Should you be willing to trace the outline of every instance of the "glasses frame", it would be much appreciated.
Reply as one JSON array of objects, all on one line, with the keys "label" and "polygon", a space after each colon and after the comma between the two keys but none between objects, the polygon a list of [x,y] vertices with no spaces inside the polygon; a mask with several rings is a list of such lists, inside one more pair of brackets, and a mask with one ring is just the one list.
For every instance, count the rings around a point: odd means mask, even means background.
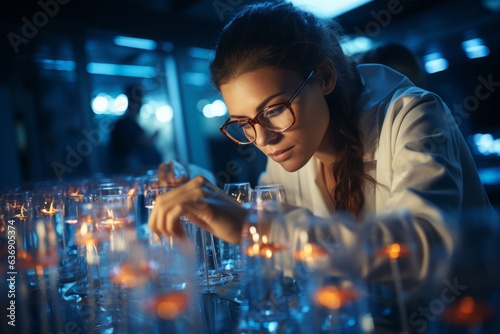
[{"label": "glasses frame", "polygon": [[[261,125],[264,128],[269,131],[282,133],[287,130],[294,125],[296,121],[296,117],[291,105],[296,97],[298,96],[309,80],[314,74],[315,70],[312,70],[306,78],[288,101],[274,104],[265,107],[257,113],[255,117],[251,118],[236,119],[232,120],[229,117],[224,124],[220,127],[220,131],[227,137],[231,140],[239,145],[247,145],[251,144],[255,142],[257,138],[257,132],[254,125],[257,124]],[[275,107],[280,105],[283,105],[287,107],[291,113],[293,120],[289,126],[284,129],[280,130],[276,130],[270,129],[263,125],[258,119],[261,114],[267,111],[271,108]],[[255,133],[255,137],[252,141],[246,142],[241,142],[237,140],[228,134],[226,130],[226,126],[237,123],[242,124],[247,123],[251,125]]]}]

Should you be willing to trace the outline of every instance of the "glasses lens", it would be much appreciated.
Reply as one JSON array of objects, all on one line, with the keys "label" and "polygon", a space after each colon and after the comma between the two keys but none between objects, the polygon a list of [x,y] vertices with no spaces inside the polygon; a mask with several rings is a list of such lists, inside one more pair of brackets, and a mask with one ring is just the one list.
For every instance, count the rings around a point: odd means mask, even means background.
[{"label": "glasses lens", "polygon": [[269,130],[274,131],[283,131],[287,129],[292,125],[294,121],[294,117],[292,111],[284,104],[279,104],[281,105],[271,106],[266,109],[259,115],[258,120],[260,124]]},{"label": "glasses lens", "polygon": [[242,144],[253,142],[255,140],[256,136],[255,130],[253,126],[246,122],[244,123],[231,123],[225,126],[225,130],[227,135],[228,135],[233,139],[237,141]]}]

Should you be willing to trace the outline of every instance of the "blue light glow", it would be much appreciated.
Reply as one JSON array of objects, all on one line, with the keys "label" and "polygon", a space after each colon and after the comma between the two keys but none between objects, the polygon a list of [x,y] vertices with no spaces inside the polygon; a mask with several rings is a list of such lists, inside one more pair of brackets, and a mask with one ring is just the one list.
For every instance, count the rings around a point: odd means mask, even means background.
[{"label": "blue light glow", "polygon": [[68,71],[74,71],[76,66],[75,62],[74,61],[64,60],[42,59],[37,59],[39,60],[36,60],[40,65],[41,68],[49,70]]},{"label": "blue light glow", "polygon": [[210,60],[214,57],[215,53],[215,51],[211,49],[200,48],[196,47],[190,47],[187,51],[189,56],[195,58]]},{"label": "blue light glow", "polygon": [[449,64],[447,60],[443,57],[441,53],[437,52],[435,52],[424,56],[424,67],[427,73],[431,74],[434,73],[446,70],[448,68]]},{"label": "blue light glow", "polygon": [[372,40],[366,37],[362,36],[359,36],[354,38],[342,40],[340,43],[343,50],[346,54],[351,55],[361,52],[365,52],[369,50],[373,47],[373,43]]},{"label": "blue light glow", "polygon": [[123,114],[126,110],[128,106],[128,99],[126,95],[125,94],[121,94],[117,96],[114,101],[114,107],[116,111],[117,112]]},{"label": "blue light glow", "polygon": [[184,72],[182,75],[182,79],[184,83],[188,85],[199,86],[204,86],[208,84],[210,79],[208,75],[206,73],[194,72]]},{"label": "blue light glow", "polygon": [[474,135],[473,135],[472,139],[478,153],[481,155],[487,156],[492,155],[496,155],[500,156],[500,138],[495,139],[491,134],[483,134],[479,133]]},{"label": "blue light glow", "polygon": [[227,108],[224,102],[218,99],[213,102],[205,105],[202,110],[203,114],[206,118],[210,118],[224,116],[227,112]]},{"label": "blue light glow", "polygon": [[91,106],[94,113],[97,114],[101,114],[105,113],[108,108],[109,103],[108,100],[109,97],[105,94],[100,94],[94,98],[91,102]]},{"label": "blue light glow", "polygon": [[156,111],[155,115],[158,121],[164,123],[169,122],[172,120],[173,116],[173,110],[171,106],[167,105],[162,105],[164,106],[160,106]]},{"label": "blue light glow", "polygon": [[363,5],[367,3],[374,1],[372,0],[287,0],[296,6],[302,8],[311,12],[320,17],[325,18],[332,18],[338,16]]},{"label": "blue light glow", "polygon": [[127,108],[128,104],[127,97],[123,94],[119,95],[115,98],[105,93],[100,93],[92,99],[91,104],[92,109],[95,114],[103,114],[116,116],[120,116],[124,114]]},{"label": "blue light glow", "polygon": [[122,36],[116,36],[114,39],[114,43],[117,45],[121,46],[141,49],[148,50],[153,50],[156,48],[157,44],[155,41],[146,39],[137,38]]},{"label": "blue light glow", "polygon": [[154,113],[155,115],[154,106],[152,103],[147,103],[143,105],[140,110],[140,117],[145,119],[149,119]]},{"label": "blue light glow", "polygon": [[480,38],[475,38],[473,39],[467,40],[463,42],[462,43],[462,47],[465,52],[467,57],[471,59],[485,57],[489,55],[490,51],[488,47],[484,44],[484,41]]},{"label": "blue light glow", "polygon": [[500,168],[496,167],[493,167],[489,168],[484,168],[478,169],[478,173],[481,180],[483,184],[488,185],[500,184]]},{"label": "blue light glow", "polygon": [[136,77],[143,78],[154,78],[156,75],[156,71],[155,67],[150,66],[134,65],[124,65],[105,63],[87,63],[87,71],[92,74],[94,74],[120,76]]}]

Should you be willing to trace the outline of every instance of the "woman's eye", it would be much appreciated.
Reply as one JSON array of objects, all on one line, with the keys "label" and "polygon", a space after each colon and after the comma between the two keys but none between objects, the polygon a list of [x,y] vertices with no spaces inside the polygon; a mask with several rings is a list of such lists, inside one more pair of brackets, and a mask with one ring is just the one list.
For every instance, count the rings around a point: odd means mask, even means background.
[{"label": "woman's eye", "polygon": [[248,123],[242,123],[241,125],[240,123],[240,128],[244,130],[251,128],[251,125]]},{"label": "woman's eye", "polygon": [[275,106],[268,109],[264,112],[264,116],[270,118],[268,117],[272,117],[279,116],[286,108],[286,106],[284,105],[277,105],[279,106]]}]

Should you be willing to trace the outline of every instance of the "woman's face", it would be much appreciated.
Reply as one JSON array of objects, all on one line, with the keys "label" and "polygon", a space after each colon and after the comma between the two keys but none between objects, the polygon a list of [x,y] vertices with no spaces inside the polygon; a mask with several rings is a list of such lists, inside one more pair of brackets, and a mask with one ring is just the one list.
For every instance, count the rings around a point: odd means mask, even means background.
[{"label": "woman's face", "polygon": [[[296,118],[295,124],[284,132],[273,132],[265,129],[259,124],[255,124],[257,135],[255,145],[271,159],[277,162],[286,170],[290,172],[296,171],[306,164],[309,160],[319,149],[328,127],[330,115],[324,96],[321,81],[312,77],[292,103],[292,108]],[[220,87],[221,92],[229,111],[231,117],[235,116],[252,118],[265,107],[270,105],[289,101],[304,80],[299,74],[293,71],[270,67],[266,67],[253,71],[244,73]]]}]

